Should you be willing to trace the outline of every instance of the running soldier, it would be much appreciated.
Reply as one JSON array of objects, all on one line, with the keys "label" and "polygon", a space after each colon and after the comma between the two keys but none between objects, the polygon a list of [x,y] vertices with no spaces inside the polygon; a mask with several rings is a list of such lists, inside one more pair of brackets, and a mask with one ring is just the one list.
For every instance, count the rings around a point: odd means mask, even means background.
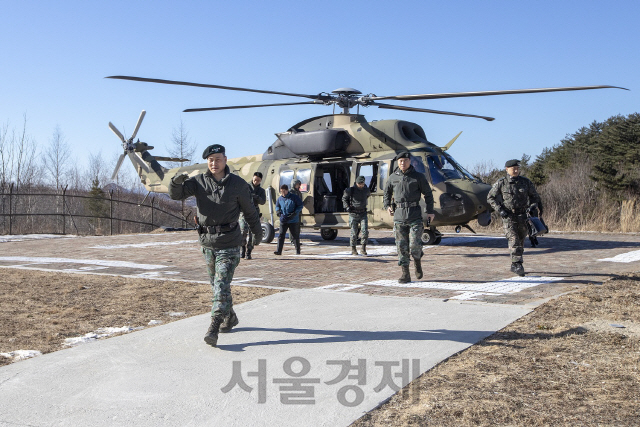
[{"label": "running soldier", "polygon": [[349,225],[351,229],[350,244],[352,251],[352,255],[358,255],[357,248],[357,241],[359,232],[361,229],[361,253],[366,256],[367,255],[366,248],[368,236],[368,226],[367,203],[370,196],[370,189],[365,185],[365,176],[357,176],[355,185],[345,190],[342,199],[343,205],[349,214]]},{"label": "running soldier", "polygon": [[527,218],[527,211],[537,204],[539,215],[542,216],[542,206],[540,197],[537,192],[533,183],[527,178],[520,176],[520,162],[515,159],[505,162],[506,176],[498,180],[493,186],[488,195],[487,200],[493,209],[502,217],[504,229],[511,255],[511,271],[521,276],[525,276],[525,271],[523,267],[524,240],[528,234],[526,222]]},{"label": "running soldier", "polygon": [[175,200],[182,200],[194,195],[197,203],[197,219],[199,238],[209,275],[213,293],[212,318],[211,324],[204,338],[205,342],[213,347],[217,346],[219,332],[227,332],[238,323],[238,318],[233,310],[232,297],[230,285],[236,268],[240,260],[241,233],[238,223],[238,215],[242,212],[256,238],[256,245],[262,240],[262,230],[258,214],[251,200],[251,193],[246,182],[238,176],[230,173],[224,146],[217,144],[206,147],[202,158],[207,160],[208,166],[207,172],[190,177],[185,173],[172,177],[169,187],[169,196]]},{"label": "running soldier", "polygon": [[387,181],[384,192],[384,206],[394,218],[394,230],[399,262],[402,269],[402,275],[399,279],[398,283],[407,283],[411,282],[409,267],[410,261],[409,255],[413,256],[416,276],[420,280],[423,276],[421,263],[422,251],[422,236],[424,229],[422,215],[419,203],[423,194],[426,204],[427,222],[432,221],[435,217],[432,191],[425,175],[416,171],[411,164],[411,156],[409,152],[403,150],[395,158],[398,165]]},{"label": "running soldier", "polygon": [[[241,258],[245,258],[248,260],[252,259],[251,255],[254,245],[255,237],[251,231],[248,223],[244,220],[244,215],[240,212],[239,221],[242,233],[242,241]],[[264,205],[266,201],[266,191],[260,186],[263,176],[261,172],[255,172],[251,182],[249,185],[253,203],[260,218],[259,205]]]}]

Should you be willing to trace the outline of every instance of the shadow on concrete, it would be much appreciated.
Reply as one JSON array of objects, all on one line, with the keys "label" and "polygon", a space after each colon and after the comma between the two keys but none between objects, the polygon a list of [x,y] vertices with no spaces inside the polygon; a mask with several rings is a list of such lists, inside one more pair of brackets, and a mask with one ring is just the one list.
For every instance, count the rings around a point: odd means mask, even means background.
[{"label": "shadow on concrete", "polygon": [[522,340],[547,340],[557,338],[561,338],[573,335],[583,335],[588,332],[588,329],[581,327],[576,327],[555,333],[547,333],[543,332],[531,333],[522,333],[513,331],[503,332],[497,332],[476,344],[479,346],[501,346],[521,349],[525,347],[513,344],[512,343],[513,341]]},{"label": "shadow on concrete", "polygon": [[[298,338],[260,341],[226,345],[220,343],[217,348],[227,351],[241,352],[249,347],[275,345],[300,344],[315,344],[345,342],[378,341],[400,342],[405,341],[452,341],[472,344],[494,332],[495,331],[463,331],[439,329],[435,330],[403,331],[361,331],[327,330],[284,328],[276,328],[243,327],[234,329],[229,333],[250,332],[281,332],[304,335],[320,335],[316,338]],[[222,340],[225,337],[221,335]]]}]

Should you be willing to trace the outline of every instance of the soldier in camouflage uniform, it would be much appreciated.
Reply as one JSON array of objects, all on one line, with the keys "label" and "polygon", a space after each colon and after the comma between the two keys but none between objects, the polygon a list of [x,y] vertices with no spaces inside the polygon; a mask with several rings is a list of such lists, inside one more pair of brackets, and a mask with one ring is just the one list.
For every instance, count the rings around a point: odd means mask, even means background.
[{"label": "soldier in camouflage uniform", "polygon": [[[241,258],[245,258],[248,260],[252,259],[251,255],[254,245],[255,237],[251,231],[249,226],[242,213],[240,213],[239,222],[242,233],[242,241]],[[249,185],[253,203],[260,217],[259,206],[265,204],[266,200],[266,191],[260,186],[263,176],[261,172],[255,172],[251,182]]]},{"label": "soldier in camouflage uniform", "polygon": [[394,218],[394,231],[399,261],[402,271],[402,275],[398,281],[400,283],[407,283],[411,281],[409,269],[410,260],[409,255],[413,256],[416,276],[420,280],[423,276],[421,263],[422,251],[422,236],[424,228],[421,210],[419,203],[422,195],[424,195],[428,222],[435,218],[433,207],[434,202],[431,188],[425,175],[416,171],[411,164],[411,156],[409,152],[405,151],[399,153],[395,159],[398,165],[387,181],[384,192],[384,206]]},{"label": "soldier in camouflage uniform", "polygon": [[208,168],[207,172],[190,177],[185,173],[172,177],[169,187],[169,196],[175,200],[182,200],[192,196],[196,198],[199,239],[207,266],[213,291],[212,322],[204,338],[206,344],[216,347],[218,339],[218,333],[228,331],[239,322],[232,306],[232,298],[230,286],[234,272],[240,260],[241,232],[237,222],[241,211],[256,237],[256,245],[262,240],[262,230],[258,214],[252,202],[251,193],[246,181],[236,175],[230,173],[224,147],[217,144],[206,147],[202,158],[207,160]]},{"label": "soldier in camouflage uniform", "polygon": [[366,185],[364,176],[357,177],[355,185],[345,190],[342,199],[343,205],[349,214],[349,225],[351,229],[350,244],[352,251],[352,255],[358,255],[357,248],[356,250],[359,227],[362,231],[361,240],[361,253],[367,256],[366,248],[368,236],[368,226],[367,203],[370,196],[370,190]]},{"label": "soldier in camouflage uniform", "polygon": [[503,220],[503,224],[511,255],[511,271],[521,276],[526,275],[523,266],[524,239],[527,235],[526,215],[527,211],[533,204],[537,204],[539,215],[543,214],[541,200],[532,182],[527,178],[520,176],[519,161],[514,159],[506,162],[505,167],[508,175],[496,181],[489,193],[487,199],[492,208],[499,213]]}]

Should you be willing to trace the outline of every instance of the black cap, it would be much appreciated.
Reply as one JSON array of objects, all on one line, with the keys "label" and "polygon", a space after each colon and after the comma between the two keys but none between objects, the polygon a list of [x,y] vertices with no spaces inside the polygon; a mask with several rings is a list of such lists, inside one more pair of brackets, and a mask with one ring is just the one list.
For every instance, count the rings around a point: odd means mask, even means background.
[{"label": "black cap", "polygon": [[410,158],[411,156],[411,154],[407,151],[401,151],[403,152],[399,152],[394,159],[395,160],[397,160],[401,158]]},{"label": "black cap", "polygon": [[510,160],[509,160],[505,163],[505,167],[521,166],[520,165],[520,160],[514,159]]},{"label": "black cap", "polygon": [[263,174],[260,172],[256,172],[252,175],[258,177],[261,179],[263,178]]},{"label": "black cap", "polygon": [[358,176],[356,179],[356,183],[365,183],[365,177],[363,176]]},{"label": "black cap", "polygon": [[225,147],[219,144],[214,144],[209,146],[204,150],[203,155],[202,154],[203,159],[207,159],[207,157],[213,154],[215,154],[220,153],[224,155],[225,153]]}]

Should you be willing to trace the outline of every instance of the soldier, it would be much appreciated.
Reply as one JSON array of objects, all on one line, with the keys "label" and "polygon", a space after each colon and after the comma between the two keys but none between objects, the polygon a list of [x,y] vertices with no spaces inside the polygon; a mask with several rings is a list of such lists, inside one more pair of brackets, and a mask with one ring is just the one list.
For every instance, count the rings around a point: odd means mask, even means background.
[{"label": "soldier", "polygon": [[498,180],[491,189],[486,199],[493,209],[499,213],[503,220],[503,224],[511,255],[511,271],[521,276],[525,276],[523,265],[524,240],[527,235],[527,211],[533,204],[537,204],[539,214],[542,215],[542,206],[540,197],[537,192],[533,183],[527,178],[520,176],[520,162],[515,159],[505,162],[506,176]]},{"label": "soldier", "polygon": [[360,227],[362,232],[361,239],[361,253],[366,256],[367,255],[366,248],[368,236],[368,226],[367,203],[370,196],[370,189],[365,185],[365,176],[357,176],[355,185],[345,190],[342,199],[343,205],[349,214],[349,225],[351,229],[350,244],[352,251],[352,255],[358,255],[356,247]]},{"label": "soldier", "polygon": [[426,204],[427,222],[435,218],[433,207],[434,203],[431,189],[425,175],[416,171],[411,164],[411,156],[409,152],[403,151],[396,156],[397,166],[387,181],[384,192],[384,206],[393,217],[394,221],[394,231],[399,261],[402,271],[402,275],[398,281],[400,283],[407,283],[411,281],[409,266],[410,262],[409,253],[413,257],[416,276],[420,280],[423,276],[421,263],[422,251],[422,242],[421,238],[424,230],[422,215],[419,203],[422,194],[424,196]]},{"label": "soldier", "polygon": [[[248,260],[252,259],[251,255],[254,245],[255,236],[253,234],[250,230],[249,224],[244,220],[244,215],[240,212],[239,222],[242,233],[242,241],[241,258],[245,258]],[[249,185],[253,203],[260,218],[261,215],[259,211],[259,205],[264,205],[266,201],[266,193],[264,189],[260,187],[263,176],[261,172],[255,172],[251,182]]]},{"label": "soldier", "polygon": [[287,185],[283,184],[280,188],[280,192],[281,196],[277,199],[276,206],[276,213],[279,217],[280,221],[280,230],[277,245],[277,250],[273,253],[281,256],[283,248],[286,233],[288,229],[294,243],[296,254],[300,254],[300,242],[299,238],[300,228],[299,215],[302,210],[303,206],[301,199],[290,192]]},{"label": "soldier", "polygon": [[[301,184],[302,184],[300,180],[296,179],[292,182],[292,187],[289,192],[299,197],[302,202],[303,200],[303,196],[300,190]],[[295,246],[294,240],[293,239],[291,231],[289,234],[290,240],[291,245]],[[298,218],[301,225],[301,212],[298,216]]]},{"label": "soldier", "polygon": [[185,173],[174,176],[169,184],[169,196],[175,200],[182,200],[194,195],[197,203],[197,219],[199,239],[207,266],[213,291],[212,322],[204,338],[205,342],[213,347],[217,346],[218,332],[227,332],[239,322],[232,306],[232,298],[230,286],[234,272],[240,260],[241,233],[238,223],[238,215],[242,212],[256,238],[256,245],[262,240],[262,230],[258,214],[252,202],[250,189],[246,182],[238,176],[230,173],[224,147],[216,143],[206,148],[202,156],[208,162],[208,172],[190,177]]}]

